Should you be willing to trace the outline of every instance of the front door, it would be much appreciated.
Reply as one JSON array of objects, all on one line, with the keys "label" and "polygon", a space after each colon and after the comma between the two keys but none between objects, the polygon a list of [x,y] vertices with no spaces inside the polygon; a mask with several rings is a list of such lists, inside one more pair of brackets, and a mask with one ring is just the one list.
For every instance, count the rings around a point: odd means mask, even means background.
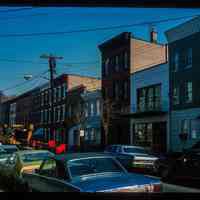
[{"label": "front door", "polygon": [[156,152],[165,153],[167,149],[166,150],[167,136],[167,123],[165,122],[159,122],[157,123],[153,123],[153,137],[152,146],[152,150]]}]

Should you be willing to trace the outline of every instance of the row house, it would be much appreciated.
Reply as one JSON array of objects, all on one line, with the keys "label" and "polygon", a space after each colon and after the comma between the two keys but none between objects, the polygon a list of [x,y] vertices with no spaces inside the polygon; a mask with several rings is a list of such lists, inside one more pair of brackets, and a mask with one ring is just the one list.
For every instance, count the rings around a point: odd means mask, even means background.
[{"label": "row house", "polygon": [[92,149],[101,148],[102,140],[101,134],[102,132],[102,120],[101,122],[102,114],[102,99],[101,88],[90,91],[85,90],[81,95],[84,105],[83,104],[84,114],[84,119],[82,123],[82,130],[84,133],[84,140],[85,148],[88,149]]},{"label": "row house", "polygon": [[200,80],[199,76],[200,72],[199,63],[200,65],[199,57],[199,53],[200,49],[199,45],[200,41],[200,16],[194,18],[167,31],[166,30],[166,35],[169,45],[169,79],[170,101],[170,137],[169,139],[171,151],[180,152],[184,148],[188,148],[200,140],[200,86]]},{"label": "row house", "polygon": [[109,40],[98,46],[101,52],[102,66],[102,87],[103,109],[103,124],[104,132],[103,136],[104,138],[105,144],[130,144],[131,140],[130,119],[122,116],[130,112],[131,108],[131,74],[136,72],[150,67],[165,62],[166,58],[166,46],[156,42],[156,34],[153,30],[151,33],[151,41],[146,41],[142,39],[134,37],[130,32],[124,32]]},{"label": "row house", "polygon": [[[40,128],[43,128],[46,141],[54,139],[59,143],[68,143],[67,135],[68,133],[68,129],[66,126],[66,122],[68,119],[68,115],[70,111],[70,107],[67,104],[67,103],[71,89],[73,89],[81,85],[85,86],[87,90],[90,90],[97,87],[100,87],[101,81],[101,80],[91,77],[77,75],[69,74],[63,74],[55,79],[54,82],[54,95],[53,102],[51,102],[51,91],[49,85],[43,86],[45,87],[41,89],[40,94],[40,117],[41,115],[40,122]],[[53,123],[51,123],[51,113],[52,115],[53,114]],[[51,103],[53,103],[53,113],[52,112],[51,109]],[[54,131],[52,134],[50,131],[52,128]]]},{"label": "row house", "polygon": [[145,147],[155,152],[159,152],[166,153],[168,149],[169,121],[169,84],[169,69],[168,62],[150,67],[144,70],[138,71],[132,74],[131,75],[131,115],[130,113],[131,121],[131,144]]}]

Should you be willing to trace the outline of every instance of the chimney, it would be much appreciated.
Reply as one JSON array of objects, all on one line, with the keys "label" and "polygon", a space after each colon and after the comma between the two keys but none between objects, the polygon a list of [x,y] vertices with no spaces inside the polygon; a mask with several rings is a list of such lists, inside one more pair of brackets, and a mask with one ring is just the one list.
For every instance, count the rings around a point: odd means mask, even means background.
[{"label": "chimney", "polygon": [[157,43],[157,31],[156,33],[155,28],[151,26],[150,29],[150,42],[153,43]]}]

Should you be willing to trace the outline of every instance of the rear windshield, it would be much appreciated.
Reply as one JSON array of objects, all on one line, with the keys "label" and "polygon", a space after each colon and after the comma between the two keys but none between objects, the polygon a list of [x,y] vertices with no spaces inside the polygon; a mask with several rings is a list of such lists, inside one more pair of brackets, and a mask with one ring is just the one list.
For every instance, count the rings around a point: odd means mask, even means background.
[{"label": "rear windshield", "polygon": [[132,147],[124,147],[124,152],[129,153],[136,153],[147,154],[148,153],[145,149],[141,149]]},{"label": "rear windshield", "polygon": [[21,158],[24,163],[37,162],[43,161],[45,159],[49,157],[50,157],[50,153],[46,152],[41,152],[43,153],[30,153],[22,155]]}]

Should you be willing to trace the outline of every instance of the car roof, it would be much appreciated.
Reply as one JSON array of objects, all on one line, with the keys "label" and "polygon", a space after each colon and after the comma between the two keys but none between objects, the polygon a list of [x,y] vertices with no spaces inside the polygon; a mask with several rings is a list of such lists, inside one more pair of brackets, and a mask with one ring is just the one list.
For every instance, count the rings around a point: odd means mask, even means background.
[{"label": "car roof", "polygon": [[0,148],[7,149],[17,149],[19,148],[15,145],[1,145]]},{"label": "car roof", "polygon": [[70,153],[58,155],[55,155],[54,158],[59,161],[63,161],[66,162],[70,160],[79,159],[86,158],[101,157],[112,157],[111,155],[104,153],[99,153],[99,152],[97,153],[93,152],[95,153],[91,152],[93,153]]},{"label": "car roof", "polygon": [[108,145],[111,147],[115,146],[118,147],[128,147],[131,148],[129,147],[140,149],[146,149],[144,147],[131,145],[121,145],[115,144],[117,145]]}]

